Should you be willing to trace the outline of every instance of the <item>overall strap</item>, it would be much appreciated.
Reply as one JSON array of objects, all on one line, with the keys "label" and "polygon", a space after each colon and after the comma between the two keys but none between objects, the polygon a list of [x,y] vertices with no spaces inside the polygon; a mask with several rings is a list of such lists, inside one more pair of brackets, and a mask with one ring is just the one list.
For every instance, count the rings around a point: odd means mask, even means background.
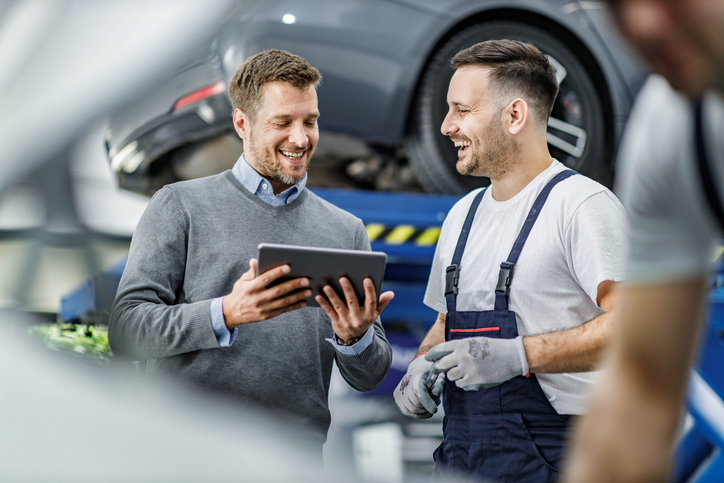
[{"label": "overall strap", "polygon": [[448,314],[456,311],[456,298],[458,291],[458,287],[460,268],[460,263],[477,209],[482,199],[487,188],[483,188],[475,197],[472,203],[460,233],[455,251],[450,265],[446,269],[445,296]]},{"label": "overall strap", "polygon": [[721,229],[724,230],[724,211],[720,197],[711,171],[710,160],[708,156],[704,138],[703,125],[703,109],[702,100],[699,99],[695,107],[695,133],[696,154],[699,171],[706,198],[712,213],[719,223]]},{"label": "overall strap", "polygon": [[509,289],[513,275],[513,269],[518,260],[519,256],[535,222],[537,219],[553,187],[562,181],[578,173],[570,169],[566,169],[555,176],[549,181],[537,197],[530,210],[510,253],[507,261],[501,263],[498,281],[495,292],[495,310],[508,310],[508,299]]}]

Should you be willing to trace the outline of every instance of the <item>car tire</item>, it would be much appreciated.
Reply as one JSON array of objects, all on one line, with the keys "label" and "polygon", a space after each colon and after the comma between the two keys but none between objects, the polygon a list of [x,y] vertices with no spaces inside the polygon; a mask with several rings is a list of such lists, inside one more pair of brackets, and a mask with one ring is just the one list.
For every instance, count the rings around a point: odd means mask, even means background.
[{"label": "car tire", "polygon": [[552,61],[559,77],[560,89],[551,117],[548,130],[549,148],[552,156],[567,166],[610,186],[612,182],[611,140],[607,139],[605,116],[601,98],[598,94],[590,73],[574,52],[561,41],[540,28],[514,21],[493,21],[472,25],[445,41],[433,55],[422,73],[414,101],[406,143],[407,155],[420,182],[427,191],[440,193],[463,194],[475,188],[489,184],[489,179],[482,177],[461,176],[456,170],[457,152],[449,138],[440,132],[440,127],[447,112],[446,95],[453,72],[449,60],[461,50],[481,41],[506,38],[530,42],[540,48]]}]

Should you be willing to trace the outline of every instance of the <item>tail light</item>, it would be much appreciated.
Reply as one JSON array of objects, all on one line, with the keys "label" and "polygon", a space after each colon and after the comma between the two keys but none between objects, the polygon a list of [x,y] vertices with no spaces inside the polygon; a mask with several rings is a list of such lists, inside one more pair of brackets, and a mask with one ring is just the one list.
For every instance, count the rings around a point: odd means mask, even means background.
[{"label": "tail light", "polygon": [[191,104],[198,102],[202,100],[222,93],[226,91],[226,83],[219,81],[211,85],[202,88],[184,96],[177,100],[172,109],[174,111]]}]

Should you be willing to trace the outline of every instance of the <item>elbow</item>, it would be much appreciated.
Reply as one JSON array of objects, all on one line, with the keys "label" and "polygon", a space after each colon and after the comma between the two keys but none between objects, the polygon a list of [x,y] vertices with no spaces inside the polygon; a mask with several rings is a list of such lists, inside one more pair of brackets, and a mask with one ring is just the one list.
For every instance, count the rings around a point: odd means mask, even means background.
[{"label": "elbow", "polygon": [[361,392],[370,392],[376,389],[382,384],[390,370],[392,362],[392,351],[388,343],[386,345],[385,350],[374,360],[367,362],[364,367],[368,370],[363,369],[365,377],[359,378],[355,384],[351,384],[353,388]]},{"label": "elbow", "polygon": [[127,336],[124,321],[124,311],[116,306],[114,306],[109,317],[108,338],[109,345],[114,357],[135,360],[140,360],[144,358],[139,356],[136,344]]},{"label": "elbow", "polygon": [[385,379],[388,372],[387,370],[378,377],[354,384],[349,384],[356,390],[365,393],[373,391],[379,387]]},{"label": "elbow", "polygon": [[108,338],[109,345],[114,356],[121,356],[126,355],[125,344],[121,343],[120,338],[109,325]]}]

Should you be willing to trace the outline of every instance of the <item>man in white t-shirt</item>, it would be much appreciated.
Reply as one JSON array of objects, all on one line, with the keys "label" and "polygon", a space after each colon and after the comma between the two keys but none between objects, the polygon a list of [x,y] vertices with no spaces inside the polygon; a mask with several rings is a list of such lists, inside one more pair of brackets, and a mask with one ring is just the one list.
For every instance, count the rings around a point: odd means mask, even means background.
[{"label": "man in white t-shirt", "polygon": [[610,367],[595,389],[587,416],[579,426],[568,462],[565,482],[616,482],[667,481],[673,441],[679,427],[687,379],[695,352],[708,278],[714,258],[716,242],[722,235],[721,197],[724,192],[724,0],[621,0],[610,2],[619,27],[659,75],[649,79],[639,94],[619,151],[616,188],[631,217],[630,253],[626,273],[627,282],[620,292],[617,317],[618,334]]},{"label": "man in white t-shirt", "polygon": [[474,190],[455,205],[445,220],[435,254],[424,303],[440,313],[393,396],[404,415],[416,418],[430,417],[436,410],[441,391],[445,411],[444,440],[435,453],[436,475],[455,473],[493,481],[554,482],[571,416],[582,414],[595,369],[610,338],[613,285],[622,279],[626,216],[619,202],[607,188],[564,167],[549,155],[545,129],[558,89],[555,73],[545,56],[535,46],[517,41],[501,40],[480,43],[458,53],[451,62],[455,70],[448,92],[449,111],[440,130],[459,146],[457,169],[461,174],[490,177],[491,188]]}]

